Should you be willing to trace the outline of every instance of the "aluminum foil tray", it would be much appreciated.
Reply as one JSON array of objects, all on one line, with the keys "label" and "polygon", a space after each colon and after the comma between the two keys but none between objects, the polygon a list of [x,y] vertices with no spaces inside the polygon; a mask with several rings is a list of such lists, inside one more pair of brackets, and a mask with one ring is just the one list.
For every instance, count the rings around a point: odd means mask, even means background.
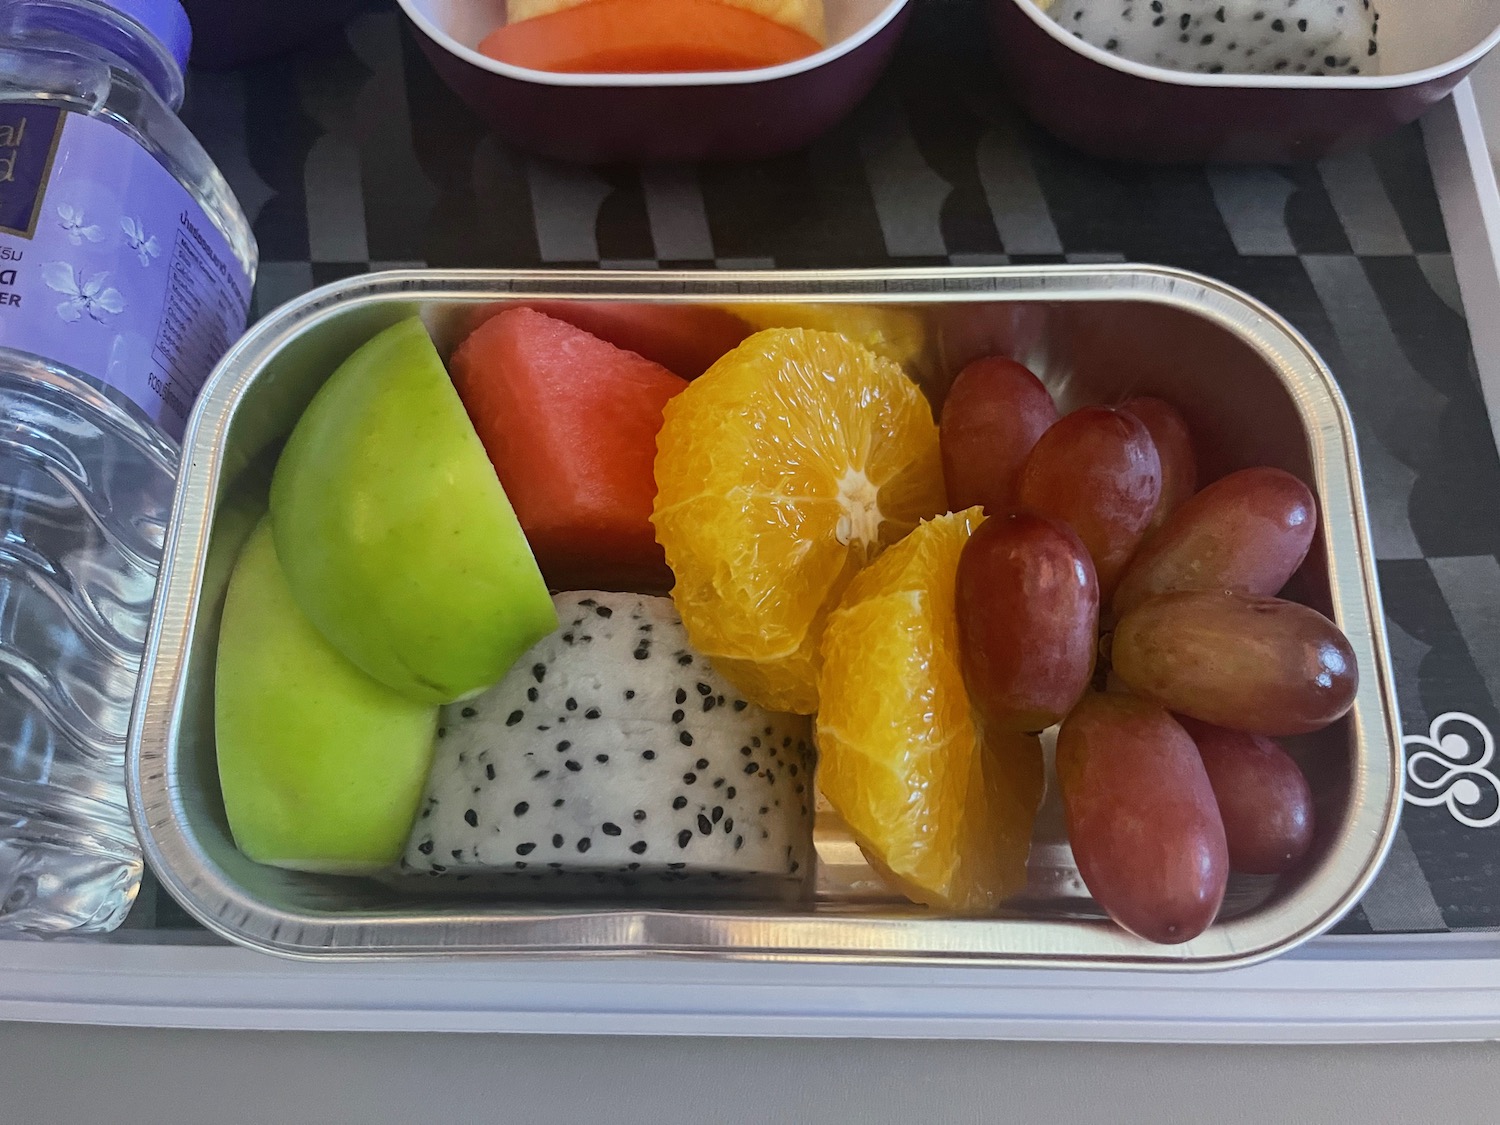
[{"label": "aluminum foil tray", "polygon": [[[249,947],[300,958],[661,955],[788,960],[1201,969],[1246,964],[1282,952],[1326,929],[1356,902],[1375,874],[1396,829],[1402,773],[1399,729],[1352,423],[1327,366],[1286,322],[1242,293],[1198,275],[1150,266],[1043,266],[1010,268],[795,273],[403,271],[360,276],[311,293],[264,318],[222,362],[201,395],[189,428],[129,750],[129,787],[136,826],[159,878],[188,911],[217,933]],[[1198,434],[1204,480],[1253,463],[1283,467],[1314,487],[1323,513],[1319,535],[1294,595],[1330,615],[1350,638],[1363,675],[1357,701],[1345,720],[1292,746],[1310,775],[1320,826],[1309,860],[1286,877],[1234,878],[1219,921],[1188,944],[1161,947],[1133,937],[1106,920],[1077,877],[1053,792],[1038,819],[1027,889],[994,919],[951,919],[913,906],[885,889],[831,811],[819,810],[817,884],[806,906],[652,905],[605,901],[521,901],[406,893],[387,882],[303,874],[256,865],[234,850],[218,795],[212,719],[213,664],[223,595],[235,553],[262,509],[274,455],[308,401],[341,360],[376,331],[415,312],[423,316],[445,356],[483,304],[520,298],[694,302],[786,301],[893,305],[920,315],[928,328],[922,375],[935,402],[966,360],[995,351],[1016,357],[1041,375],[1064,408],[1149,392],[1176,402]]]}]

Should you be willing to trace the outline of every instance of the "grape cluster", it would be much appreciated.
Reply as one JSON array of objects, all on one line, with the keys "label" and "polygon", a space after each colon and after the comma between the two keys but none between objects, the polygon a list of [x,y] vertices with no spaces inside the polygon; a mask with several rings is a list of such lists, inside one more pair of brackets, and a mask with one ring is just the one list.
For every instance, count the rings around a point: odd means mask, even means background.
[{"label": "grape cluster", "polygon": [[1343,716],[1352,705],[1359,681],[1354,653],[1338,626],[1310,607],[1276,597],[1302,564],[1316,535],[1317,503],[1305,483],[1278,468],[1258,467],[1236,471],[1199,490],[1193,439],[1182,413],[1162,399],[1138,397],[1116,406],[1087,406],[1060,418],[1048,391],[1027,368],[1009,359],[990,357],[970,363],[955,380],[942,410],[940,432],[949,503],[955,510],[982,504],[988,516],[963,549],[957,572],[956,605],[964,680],[985,729],[1034,732],[1058,723],[1057,772],[1070,841],[1085,886],[1114,920],[1135,934],[1162,943],[1186,942],[1212,924],[1231,872],[1277,874],[1296,866],[1312,844],[1312,797],[1300,767],[1272,738],[1315,731]]}]

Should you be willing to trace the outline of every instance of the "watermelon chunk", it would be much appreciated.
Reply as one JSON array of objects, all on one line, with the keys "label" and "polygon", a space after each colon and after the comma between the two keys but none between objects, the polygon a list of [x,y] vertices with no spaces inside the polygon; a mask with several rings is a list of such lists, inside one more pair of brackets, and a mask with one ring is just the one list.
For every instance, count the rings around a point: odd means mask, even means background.
[{"label": "watermelon chunk", "polygon": [[[616,301],[584,301],[544,300],[525,302],[525,306],[580,328],[603,340],[651,360],[686,379],[694,379],[753,331],[743,319],[723,309],[705,305]],[[479,311],[475,325],[494,315],[497,306],[487,306]],[[500,308],[518,307],[511,303]]]},{"label": "watermelon chunk", "polygon": [[653,466],[664,404],[687,386],[685,381],[658,364],[533,309],[518,306],[493,317],[471,333],[454,354],[450,366],[453,380],[551,588],[662,591],[673,581],[650,522],[655,490]]}]

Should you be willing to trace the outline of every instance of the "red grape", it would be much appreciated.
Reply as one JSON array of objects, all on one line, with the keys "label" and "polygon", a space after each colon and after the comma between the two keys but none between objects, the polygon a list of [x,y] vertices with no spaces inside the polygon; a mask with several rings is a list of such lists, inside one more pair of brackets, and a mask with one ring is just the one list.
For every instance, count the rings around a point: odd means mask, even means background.
[{"label": "red grape", "polygon": [[1036,376],[1017,361],[993,355],[973,361],[961,371],[947,394],[940,417],[940,445],[949,506],[956,512],[979,504],[991,515],[1006,514],[1014,505],[1016,480],[1021,467],[1039,437],[1058,419],[1057,409],[1048,391]]},{"label": "red grape", "polygon": [[987,723],[1005,731],[1040,731],[1059,721],[1075,703],[1090,681],[1097,649],[1098,588],[1090,558],[1079,537],[1064,524],[1028,513],[989,518],[974,531],[962,550],[957,568],[955,598],[962,668],[970,696]]},{"label": "red grape", "polygon": [[1115,592],[1112,609],[1122,615],[1154,595],[1177,590],[1220,590],[1267,597],[1277,593],[1301,564],[1310,547],[1317,525],[1316,503],[1308,487],[1289,473],[1268,466],[1237,471],[1211,484],[1185,502],[1158,533],[1152,536],[1135,556]]},{"label": "red grape", "polygon": [[1223,820],[1231,870],[1249,874],[1276,874],[1290,869],[1305,855],[1313,840],[1314,816],[1310,787],[1298,764],[1278,745],[1264,736],[1221,728],[1182,716],[1178,721],[1197,744]]},{"label": "red grape", "polygon": [[1218,592],[1181,591],[1150,598],[1121,618],[1113,634],[1110,651],[1114,671],[1134,690],[1174,712],[1233,729],[1275,736],[1310,732],[1322,728],[1349,711],[1359,683],[1355,657],[1347,639],[1333,623],[1309,607],[1279,599]]},{"label": "red grape", "polygon": [[1068,523],[1086,545],[1094,564],[1104,604],[1146,530],[1160,495],[1162,466],[1146,425],[1127,411],[1088,406],[1062,418],[1042,435],[1022,468],[1017,495],[1021,508]]},{"label": "red grape", "polygon": [[1192,740],[1164,709],[1129,695],[1090,694],[1064,720],[1057,740],[1056,765],[1070,843],[1084,884],[1109,915],[1128,930],[1157,943],[1181,943],[1198,935],[1212,922],[1223,900],[1229,868],[1225,831],[1204,764]]},{"label": "red grape", "polygon": [[1140,395],[1124,402],[1121,408],[1134,415],[1145,424],[1155,444],[1161,464],[1162,480],[1160,497],[1147,528],[1148,535],[1162,525],[1172,513],[1197,490],[1197,463],[1189,427],[1180,412],[1164,399]]}]

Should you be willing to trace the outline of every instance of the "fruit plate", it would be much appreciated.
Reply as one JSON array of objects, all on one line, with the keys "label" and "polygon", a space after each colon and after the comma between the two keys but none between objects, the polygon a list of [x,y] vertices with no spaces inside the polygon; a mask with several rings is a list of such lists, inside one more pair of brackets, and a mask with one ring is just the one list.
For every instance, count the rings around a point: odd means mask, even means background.
[{"label": "fruit plate", "polygon": [[[1281,953],[1327,928],[1354,904],[1374,876],[1396,829],[1402,772],[1399,728],[1352,423],[1332,375],[1307,343],[1272,311],[1227,286],[1188,272],[1141,266],[1049,266],[876,272],[632,273],[401,271],[360,276],[313,292],[262,320],[225,358],[204,390],[189,426],[129,746],[128,782],[135,823],[160,880],[193,916],[224,937],[256,949],[304,959],[471,955],[679,955],[786,960],[1202,969],[1245,964]],[[1179,404],[1200,440],[1205,480],[1251,464],[1278,465],[1315,488],[1324,518],[1292,593],[1334,619],[1349,637],[1363,674],[1356,702],[1345,720],[1291,744],[1313,784],[1319,830],[1308,859],[1285,877],[1234,878],[1219,921],[1187,944],[1155,946],[1105,920],[1076,875],[1052,786],[1039,818],[1026,889],[994,918],[958,920],[916,908],[885,888],[830,810],[818,810],[816,887],[805,906],[643,905],[613,901],[519,901],[409,894],[381,881],[300,874],[253,864],[233,848],[218,793],[212,724],[214,651],[230,563],[264,507],[270,465],[297,417],[338,362],[377,331],[418,312],[446,356],[484,303],[518,299],[700,302],[788,301],[900,309],[923,324],[921,351],[912,359],[934,401],[967,359],[996,352],[1014,356],[1040,374],[1063,408],[1151,393]]]}]

